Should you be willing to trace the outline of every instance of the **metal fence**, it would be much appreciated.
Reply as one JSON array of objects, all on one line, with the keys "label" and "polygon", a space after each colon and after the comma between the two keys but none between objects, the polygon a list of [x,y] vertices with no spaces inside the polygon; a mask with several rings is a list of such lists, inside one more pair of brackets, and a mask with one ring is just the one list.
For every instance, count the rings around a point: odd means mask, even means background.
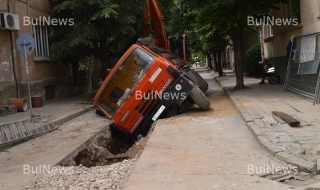
[{"label": "metal fence", "polygon": [[[72,71],[73,79],[73,94],[80,94],[85,93],[85,99],[89,99],[90,98],[90,94],[96,90],[99,83],[99,82],[104,80],[104,73],[101,61],[97,58],[90,56],[78,63],[78,65],[74,67]],[[120,58],[107,57],[108,61],[109,64],[107,69],[111,69],[116,64],[119,59]]]},{"label": "metal fence", "polygon": [[289,90],[300,94],[314,99],[313,104],[320,103],[320,87],[319,89],[320,81],[319,67],[320,61],[320,33],[298,36],[294,37],[291,48],[287,69],[285,81],[284,86],[284,90]]},{"label": "metal fence", "polygon": [[75,68],[73,72],[73,85],[74,85],[73,89],[73,93],[76,94],[85,93],[86,95],[86,100],[89,93],[90,94],[98,83],[99,81],[99,62],[96,60],[91,56],[84,60],[80,62],[79,61],[78,67]]}]

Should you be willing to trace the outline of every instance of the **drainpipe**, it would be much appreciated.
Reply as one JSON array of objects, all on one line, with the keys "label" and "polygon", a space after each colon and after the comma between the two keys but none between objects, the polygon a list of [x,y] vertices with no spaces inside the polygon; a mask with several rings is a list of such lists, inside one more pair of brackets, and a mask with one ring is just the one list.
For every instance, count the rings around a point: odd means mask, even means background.
[{"label": "drainpipe", "polygon": [[263,29],[261,25],[259,28],[259,37],[261,52],[261,60],[262,58],[261,63],[263,63],[265,55],[264,57],[264,48],[263,33]]},{"label": "drainpipe", "polygon": [[[12,60],[13,73],[15,82],[16,90],[16,98],[19,98],[19,89],[18,82],[16,74],[15,63],[15,58],[13,45],[12,36],[12,31],[10,31],[10,42],[11,46]],[[8,13],[10,13],[10,4],[11,4],[10,0],[8,0],[7,5]]]}]

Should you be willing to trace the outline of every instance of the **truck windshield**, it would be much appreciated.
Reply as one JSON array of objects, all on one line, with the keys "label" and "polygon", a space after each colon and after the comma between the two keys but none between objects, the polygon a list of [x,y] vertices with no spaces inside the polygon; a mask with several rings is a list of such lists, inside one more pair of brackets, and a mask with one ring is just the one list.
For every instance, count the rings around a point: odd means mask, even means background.
[{"label": "truck windshield", "polygon": [[102,92],[99,98],[98,105],[106,115],[110,118],[113,116],[116,111],[127,97],[137,82],[138,82],[145,72],[153,62],[155,58],[148,54],[141,49],[137,48],[131,52],[127,57],[120,65],[116,70],[112,77],[104,87]]}]

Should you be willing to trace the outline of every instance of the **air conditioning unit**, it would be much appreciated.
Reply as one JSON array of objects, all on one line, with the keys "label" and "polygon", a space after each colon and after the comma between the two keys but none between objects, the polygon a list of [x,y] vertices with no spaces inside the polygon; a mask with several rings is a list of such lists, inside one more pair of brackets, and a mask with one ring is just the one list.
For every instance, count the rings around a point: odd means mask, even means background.
[{"label": "air conditioning unit", "polygon": [[20,30],[19,19],[18,15],[9,13],[3,13],[0,15],[1,19],[1,29],[12,30]]}]

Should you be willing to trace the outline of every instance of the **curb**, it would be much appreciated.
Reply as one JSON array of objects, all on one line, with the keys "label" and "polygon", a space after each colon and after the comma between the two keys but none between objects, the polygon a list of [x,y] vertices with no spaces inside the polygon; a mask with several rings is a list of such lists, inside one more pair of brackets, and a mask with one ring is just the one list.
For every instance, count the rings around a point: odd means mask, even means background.
[{"label": "curb", "polygon": [[83,109],[72,114],[65,117],[59,118],[53,121],[53,122],[56,126],[59,125],[60,125],[77,117],[87,112],[94,107],[93,105],[91,106],[89,106]]},{"label": "curb", "polygon": [[[94,107],[93,105],[82,109],[82,110],[76,112],[72,114],[65,117],[59,118],[53,121],[52,121],[55,126],[55,128],[51,130],[45,131],[42,133],[37,134],[33,136],[30,137],[32,138],[36,138],[43,135],[47,134],[53,131],[58,129],[60,125],[73,119],[87,112]],[[0,151],[4,150],[8,148],[12,147],[16,145],[24,142],[24,139],[16,139],[18,140],[11,141],[0,145]]]},{"label": "curb", "polygon": [[237,105],[231,94],[231,93],[227,87],[222,84],[217,78],[218,77],[214,77],[215,81],[220,85],[235,108],[244,122],[246,123],[246,125],[262,148],[264,149],[272,155],[288,164],[294,165],[297,166],[299,171],[309,172],[310,173],[315,172],[317,164],[313,162],[307,161],[285,152],[281,149],[269,141],[262,131],[256,124],[254,121],[246,111],[246,110]]},{"label": "curb", "polygon": [[113,123],[110,119],[110,123],[103,127],[98,131],[93,134],[93,135],[71,152],[62,159],[55,164],[54,166],[66,166],[70,164],[70,160],[73,160],[78,154],[80,152],[86,148],[87,148],[88,145],[91,144],[98,135],[105,132],[105,131],[109,130],[110,125],[114,124]]}]

